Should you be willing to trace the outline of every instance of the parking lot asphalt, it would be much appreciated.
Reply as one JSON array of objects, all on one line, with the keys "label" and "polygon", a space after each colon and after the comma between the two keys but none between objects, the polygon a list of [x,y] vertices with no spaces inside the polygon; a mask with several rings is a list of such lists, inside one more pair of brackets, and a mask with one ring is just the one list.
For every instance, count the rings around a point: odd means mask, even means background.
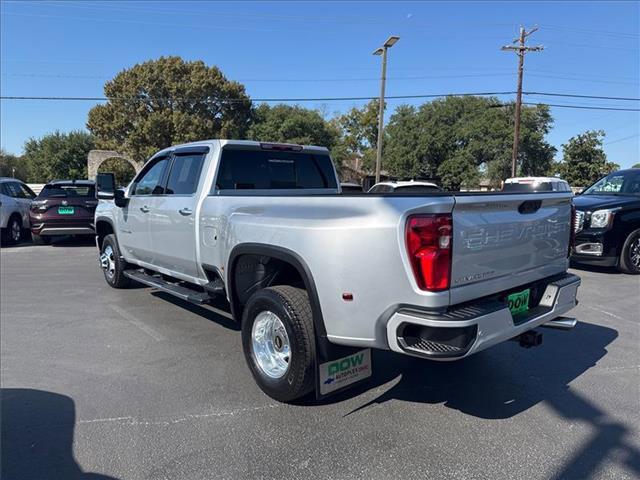
[{"label": "parking lot asphalt", "polygon": [[374,374],[370,383],[320,403],[310,400],[294,405],[278,404],[259,391],[244,362],[238,328],[224,309],[194,306],[142,287],[114,291],[105,284],[92,243],[67,240],[48,246],[23,245],[1,249],[1,303],[2,479],[57,478],[125,479],[230,478],[576,478],[638,478],[640,474],[640,279],[610,270],[573,270],[584,279],[579,292],[580,305],[573,312],[580,322],[572,332],[543,329],[544,345],[527,350],[510,341],[457,363],[434,363],[384,352],[373,352]]}]

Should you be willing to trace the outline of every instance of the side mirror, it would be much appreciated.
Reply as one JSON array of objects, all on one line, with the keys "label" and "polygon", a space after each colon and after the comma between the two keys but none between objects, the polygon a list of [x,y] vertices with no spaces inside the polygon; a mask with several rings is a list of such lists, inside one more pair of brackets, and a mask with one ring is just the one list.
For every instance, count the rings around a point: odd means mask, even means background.
[{"label": "side mirror", "polygon": [[116,206],[122,208],[127,206],[129,202],[129,200],[125,195],[125,190],[123,189],[117,189],[114,193],[114,202]]},{"label": "side mirror", "polygon": [[98,173],[96,177],[96,197],[99,201],[100,199],[107,200],[114,199],[114,195],[116,190],[115,181],[115,175],[112,173]]},{"label": "side mirror", "polygon": [[118,207],[123,208],[129,205],[129,200],[125,195],[126,191],[121,188],[120,188],[114,192],[113,199],[113,203],[115,203],[117,208]]}]

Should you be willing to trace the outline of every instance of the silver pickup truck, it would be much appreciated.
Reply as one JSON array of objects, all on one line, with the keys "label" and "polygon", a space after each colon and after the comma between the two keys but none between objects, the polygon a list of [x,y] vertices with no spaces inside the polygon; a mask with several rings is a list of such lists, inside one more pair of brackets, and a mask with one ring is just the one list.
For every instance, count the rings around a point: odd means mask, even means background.
[{"label": "silver pickup truck", "polygon": [[570,329],[576,321],[562,316],[575,306],[579,277],[566,273],[572,235],[572,193],[522,193],[342,194],[328,150],[321,147],[225,140],[210,140],[172,147],[156,153],[125,190],[116,190],[109,174],[98,177],[98,206],[95,213],[96,239],[105,279],[114,288],[126,288],[132,279],[192,302],[206,303],[221,294],[228,300],[233,317],[241,323],[244,353],[251,372],[261,389],[276,400],[291,401],[315,390],[318,396],[334,392],[371,375],[371,348],[386,349],[431,360],[448,361],[464,358],[505,340],[516,339],[525,347],[540,344],[542,335],[533,329],[541,325]]}]

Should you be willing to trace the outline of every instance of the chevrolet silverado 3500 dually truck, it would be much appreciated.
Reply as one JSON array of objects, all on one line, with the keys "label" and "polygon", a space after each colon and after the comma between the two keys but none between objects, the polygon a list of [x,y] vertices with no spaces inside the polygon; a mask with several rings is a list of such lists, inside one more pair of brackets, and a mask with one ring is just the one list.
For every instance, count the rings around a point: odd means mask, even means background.
[{"label": "chevrolet silverado 3500 dually truck", "polygon": [[370,348],[385,349],[431,360],[448,361],[464,358],[505,340],[518,339],[523,347],[539,344],[542,335],[532,330],[540,325],[570,328],[576,321],[562,316],[575,306],[580,278],[567,272],[572,230],[572,197],[570,192],[516,193],[342,194],[328,150],[321,147],[228,140],[210,140],[166,148],[153,156],[126,189],[115,190],[112,176],[98,176],[99,203],[95,215],[96,239],[105,280],[114,288],[125,288],[132,279],[193,302],[206,303],[219,294],[227,297],[233,317],[240,322],[244,355],[257,384],[266,394],[280,401],[291,401],[315,390],[318,396],[334,392],[371,375]]}]

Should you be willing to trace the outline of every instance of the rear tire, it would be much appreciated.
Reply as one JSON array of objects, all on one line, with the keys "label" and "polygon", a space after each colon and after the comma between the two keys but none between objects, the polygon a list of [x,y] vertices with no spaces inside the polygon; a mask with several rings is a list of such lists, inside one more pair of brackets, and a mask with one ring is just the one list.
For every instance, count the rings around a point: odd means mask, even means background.
[{"label": "rear tire", "polygon": [[32,240],[35,245],[47,245],[51,244],[52,240],[51,236],[43,236],[35,234],[32,233]]},{"label": "rear tire", "polygon": [[242,339],[244,355],[253,376],[259,387],[270,397],[280,402],[291,402],[311,392],[315,386],[315,342],[312,313],[307,291],[290,286],[276,286],[260,290],[252,295],[245,306],[242,321]]},{"label": "rear tire", "polygon": [[105,237],[102,243],[100,255],[100,264],[104,274],[106,282],[113,288],[121,289],[129,287],[131,280],[123,274],[128,265],[121,256],[116,238],[114,234],[110,234]]},{"label": "rear tire", "polygon": [[619,266],[619,270],[625,273],[632,274],[640,274],[640,229],[634,231],[629,235],[624,243],[620,256]]},{"label": "rear tire", "polygon": [[5,245],[11,245],[19,243],[23,236],[22,233],[22,223],[21,219],[18,215],[14,214],[10,218],[5,229],[3,229],[2,234],[2,240]]}]

